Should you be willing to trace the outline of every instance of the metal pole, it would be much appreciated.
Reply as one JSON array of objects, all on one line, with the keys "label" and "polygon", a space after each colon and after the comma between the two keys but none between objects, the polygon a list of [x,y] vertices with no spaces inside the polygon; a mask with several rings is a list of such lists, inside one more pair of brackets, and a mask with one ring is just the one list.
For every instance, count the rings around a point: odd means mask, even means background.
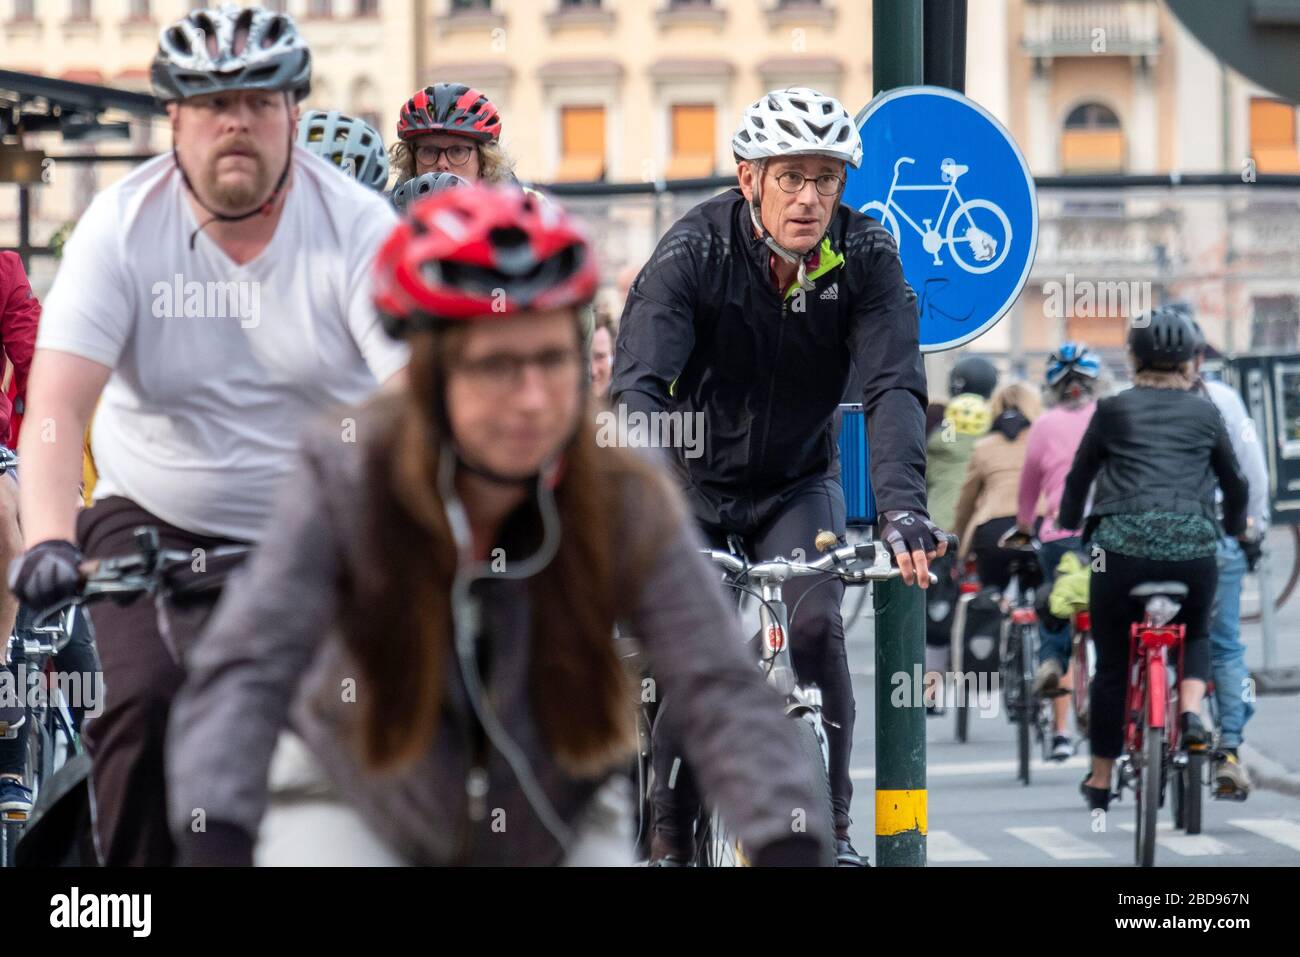
[{"label": "metal pole", "polygon": [[[924,594],[895,580],[873,584],[876,667],[876,813],[876,862],[881,866],[925,866],[927,817],[925,714],[923,706]],[[912,0],[875,0],[873,7],[873,82],[875,93],[923,82],[923,5]]]}]

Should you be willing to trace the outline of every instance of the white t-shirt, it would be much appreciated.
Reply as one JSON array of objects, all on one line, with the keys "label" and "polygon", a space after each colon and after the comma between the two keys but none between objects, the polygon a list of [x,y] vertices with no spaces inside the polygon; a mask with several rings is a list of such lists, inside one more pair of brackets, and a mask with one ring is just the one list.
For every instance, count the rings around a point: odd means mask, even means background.
[{"label": "white t-shirt", "polygon": [[[335,406],[359,403],[408,361],[408,349],[385,334],[370,301],[370,268],[377,249],[397,220],[386,200],[301,148],[294,147],[292,183],[273,239],[253,261],[238,266],[202,231],[191,252],[189,238],[198,225],[171,153],[151,160],[95,197],[67,242],[59,272],[44,305],[36,347],[83,356],[113,369],[94,420],[92,446],[99,475],[93,497],[125,496],[169,523],[193,532],[256,541],[268,515],[276,485],[290,469],[303,422]],[[347,439],[341,411],[340,439]]]}]

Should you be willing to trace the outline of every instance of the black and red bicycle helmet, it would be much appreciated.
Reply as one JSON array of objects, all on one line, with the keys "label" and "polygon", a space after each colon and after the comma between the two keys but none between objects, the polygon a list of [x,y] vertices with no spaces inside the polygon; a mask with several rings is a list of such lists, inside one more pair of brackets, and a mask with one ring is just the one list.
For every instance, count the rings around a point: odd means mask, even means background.
[{"label": "black and red bicycle helmet", "polygon": [[454,83],[438,83],[418,91],[402,106],[397,127],[397,137],[402,140],[433,132],[445,132],[463,135],[482,142],[492,142],[500,139],[501,121],[498,111],[488,98],[479,91],[464,84]]},{"label": "black and red bicycle helmet", "polygon": [[594,254],[579,224],[557,204],[546,202],[516,186],[475,184],[432,194],[413,203],[377,253],[374,270],[374,302],[388,332],[399,339],[414,330],[439,328],[449,322],[488,321],[526,311],[585,306],[594,297],[599,280]]}]

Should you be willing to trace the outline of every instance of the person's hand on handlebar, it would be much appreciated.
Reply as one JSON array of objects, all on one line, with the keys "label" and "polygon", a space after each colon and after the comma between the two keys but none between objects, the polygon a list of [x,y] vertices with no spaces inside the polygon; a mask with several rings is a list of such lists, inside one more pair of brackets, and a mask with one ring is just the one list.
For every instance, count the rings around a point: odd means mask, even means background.
[{"label": "person's hand on handlebar", "polygon": [[69,541],[53,539],[38,543],[10,563],[8,578],[9,588],[20,601],[35,609],[44,609],[76,594],[80,584],[81,575],[79,565],[83,557],[76,545]]},{"label": "person's hand on handlebar", "polygon": [[951,541],[955,539],[937,526],[922,512],[910,510],[893,510],[881,514],[880,539],[893,555],[904,583],[909,586],[919,582],[921,589],[929,586],[929,562],[946,554]]}]

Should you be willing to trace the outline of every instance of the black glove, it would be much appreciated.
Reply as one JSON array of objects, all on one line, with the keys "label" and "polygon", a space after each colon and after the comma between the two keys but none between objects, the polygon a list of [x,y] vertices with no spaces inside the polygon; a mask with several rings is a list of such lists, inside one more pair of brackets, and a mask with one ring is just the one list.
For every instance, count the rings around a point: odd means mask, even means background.
[{"label": "black glove", "polygon": [[950,549],[955,546],[955,538],[936,526],[924,513],[908,510],[894,510],[881,514],[880,540],[884,542],[894,556],[918,550],[928,553],[937,550],[939,541],[948,539]]},{"label": "black glove", "polygon": [[1240,546],[1247,563],[1247,569],[1251,572],[1255,571],[1262,556],[1263,550],[1263,542],[1262,538],[1257,538],[1252,540],[1239,540]]},{"label": "black glove", "polygon": [[82,555],[76,545],[66,540],[48,540],[39,543],[11,562],[8,581],[10,589],[20,601],[36,610],[43,610],[77,593],[80,582],[79,564],[82,560]]}]

